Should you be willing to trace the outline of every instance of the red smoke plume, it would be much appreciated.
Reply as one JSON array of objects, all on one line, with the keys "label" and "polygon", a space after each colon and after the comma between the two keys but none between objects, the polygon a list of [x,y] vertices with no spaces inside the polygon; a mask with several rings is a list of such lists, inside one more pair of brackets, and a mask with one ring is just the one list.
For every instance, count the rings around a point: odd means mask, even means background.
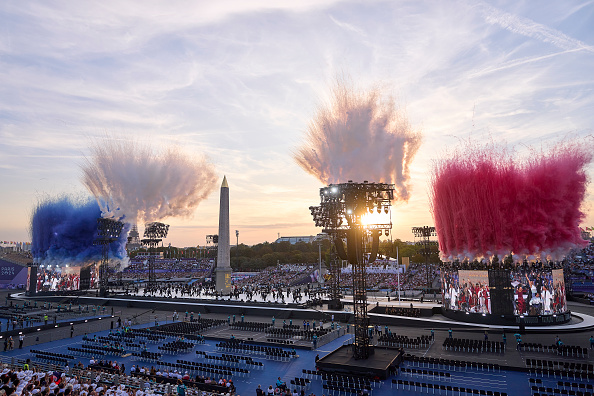
[{"label": "red smoke plume", "polygon": [[556,146],[548,153],[534,153],[524,161],[515,160],[506,150],[491,146],[478,148],[470,144],[463,150],[448,158],[437,160],[433,167],[431,194],[432,210],[439,241],[440,251],[445,258],[463,258],[488,257],[496,254],[500,257],[510,254],[561,257],[574,247],[581,247],[587,244],[581,237],[579,225],[585,216],[580,207],[585,197],[588,180],[585,169],[592,160],[592,144],[564,143]]}]

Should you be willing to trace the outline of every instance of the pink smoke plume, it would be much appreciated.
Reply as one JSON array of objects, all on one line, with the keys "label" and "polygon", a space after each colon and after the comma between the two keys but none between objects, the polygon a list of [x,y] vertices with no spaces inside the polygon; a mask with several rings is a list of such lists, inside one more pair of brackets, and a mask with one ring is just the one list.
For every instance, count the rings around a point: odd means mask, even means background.
[{"label": "pink smoke plume", "polygon": [[592,160],[592,144],[565,143],[553,147],[548,153],[533,152],[526,160],[518,161],[504,148],[492,146],[478,147],[471,144],[450,156],[434,162],[430,193],[433,213],[441,253],[446,259],[488,257],[496,254],[500,257],[511,253],[515,255],[559,258],[563,256],[573,247],[584,247],[587,243],[581,237],[579,225],[586,215],[579,209],[585,197],[588,180],[585,169]]},{"label": "pink smoke plume", "polygon": [[82,182],[96,198],[101,208],[103,217],[125,218],[129,222],[158,221],[166,217],[186,217],[192,214],[200,202],[207,198],[216,186],[217,177],[213,165],[201,156],[195,154],[191,156],[185,153],[177,146],[173,145],[162,147],[158,151],[149,145],[134,141],[107,137],[93,142],[90,148],[91,154],[82,165]]},{"label": "pink smoke plume", "polygon": [[321,106],[307,127],[305,143],[298,150],[294,157],[296,161],[304,170],[313,175],[324,184],[338,183],[353,180],[357,182],[368,180],[375,182],[394,183],[396,200],[408,201],[409,196],[409,166],[421,143],[421,134],[413,131],[402,109],[398,108],[392,98],[383,96],[378,88],[365,91],[358,91],[345,81],[338,81],[332,89],[330,103]]}]

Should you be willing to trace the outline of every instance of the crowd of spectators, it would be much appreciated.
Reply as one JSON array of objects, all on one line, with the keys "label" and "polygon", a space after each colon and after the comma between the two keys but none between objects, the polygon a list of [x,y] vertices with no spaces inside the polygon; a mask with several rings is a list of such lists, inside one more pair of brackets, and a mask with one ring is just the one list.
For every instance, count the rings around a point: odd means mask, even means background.
[{"label": "crowd of spectators", "polygon": [[[66,366],[63,372],[51,371],[38,371],[28,360],[22,368],[15,369],[3,364],[0,378],[2,385],[0,393],[4,396],[140,396],[162,394],[164,389],[166,395],[181,394],[181,387],[185,394],[193,394],[203,396],[233,395],[235,391],[232,380],[222,378],[217,380],[198,376],[192,379],[186,374],[182,375],[178,373],[158,372],[153,368],[149,369],[145,367],[131,369],[131,375],[125,375],[125,369],[118,366],[116,362],[95,362],[85,368],[80,362],[71,369]],[[193,389],[192,382],[197,383],[218,384],[224,384],[225,388],[215,392]],[[164,384],[168,378],[177,379],[177,385],[157,386]],[[146,372],[146,376],[135,378],[138,374]]]},{"label": "crowd of spectators", "polygon": [[310,284],[313,280],[310,275],[315,271],[314,265],[310,264],[285,264],[283,265],[271,266],[259,272],[255,275],[239,279],[234,282],[237,287],[241,288],[244,286],[249,285],[253,287],[270,286],[278,288],[292,286],[305,279]]},{"label": "crowd of spectators", "polygon": [[[439,268],[436,264],[412,263],[406,269],[405,273],[400,276],[400,290],[417,290],[425,288],[427,284],[427,273],[429,270],[429,282],[431,286],[439,276],[440,272]],[[393,289],[398,289],[398,277],[394,275],[384,285]]]},{"label": "crowd of spectators", "polygon": [[[192,258],[154,258],[155,276],[160,279],[171,278],[203,278],[209,275],[214,264],[211,259],[204,258],[200,259]],[[149,264],[147,258],[133,258],[127,267],[123,269],[122,274],[123,278],[135,278],[139,277],[144,278],[148,277]]]},{"label": "crowd of spectators", "polygon": [[571,280],[574,285],[590,283],[594,282],[594,243],[591,242],[588,246],[581,250],[576,252],[569,257],[568,258],[565,263],[564,269],[567,273],[567,277]]}]

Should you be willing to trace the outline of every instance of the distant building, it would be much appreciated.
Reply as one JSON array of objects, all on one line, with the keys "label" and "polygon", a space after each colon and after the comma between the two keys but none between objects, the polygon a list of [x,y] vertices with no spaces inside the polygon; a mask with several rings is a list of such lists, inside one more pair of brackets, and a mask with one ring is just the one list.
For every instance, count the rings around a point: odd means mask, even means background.
[{"label": "distant building", "polygon": [[288,236],[284,237],[280,237],[274,242],[277,243],[284,242],[288,242],[292,244],[293,245],[299,242],[312,243],[315,237],[316,236]]},{"label": "distant building", "polygon": [[135,251],[141,248],[141,243],[140,241],[138,228],[136,224],[134,224],[131,229],[128,236],[128,240],[126,246],[126,250],[129,252]]},{"label": "distant building", "polygon": [[279,236],[279,238],[273,243],[288,242],[293,245],[299,242],[303,242],[308,243],[316,242],[323,239],[327,239],[327,234],[321,233],[320,234],[307,236],[287,236],[283,237]]}]

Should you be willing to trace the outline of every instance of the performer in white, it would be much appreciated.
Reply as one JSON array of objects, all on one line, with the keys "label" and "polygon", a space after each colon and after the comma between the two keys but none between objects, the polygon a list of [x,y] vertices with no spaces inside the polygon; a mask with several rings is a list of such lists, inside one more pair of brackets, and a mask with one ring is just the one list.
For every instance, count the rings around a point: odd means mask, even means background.
[{"label": "performer in white", "polygon": [[458,309],[456,305],[457,301],[458,292],[454,286],[452,284],[452,287],[450,289],[450,295],[451,301],[450,299],[451,309],[455,310]]},{"label": "performer in white", "polygon": [[544,302],[544,313],[546,314],[550,314],[551,312],[551,303],[553,296],[546,286],[543,285],[542,292],[542,298]]}]

